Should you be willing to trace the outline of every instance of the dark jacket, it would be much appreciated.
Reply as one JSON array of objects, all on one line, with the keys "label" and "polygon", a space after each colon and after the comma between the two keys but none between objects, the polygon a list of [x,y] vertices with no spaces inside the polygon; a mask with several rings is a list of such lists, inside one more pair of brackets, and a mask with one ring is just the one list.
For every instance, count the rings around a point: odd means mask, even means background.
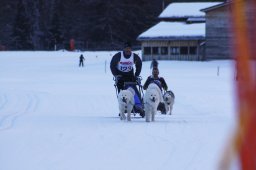
[{"label": "dark jacket", "polygon": [[162,87],[166,92],[168,88],[168,87],[163,77],[159,77],[156,79],[152,77],[154,76],[149,76],[146,81],[143,87],[143,88],[145,91],[148,87],[150,83],[156,83],[159,87],[162,91]]},{"label": "dark jacket", "polygon": [[84,56],[82,55],[80,55],[80,61],[81,63],[84,59],[85,60]]},{"label": "dark jacket", "polygon": [[[141,72],[142,66],[142,62],[140,58],[137,54],[134,53],[134,57],[135,71],[135,75],[134,73],[134,69],[133,69],[129,72],[122,72],[117,69],[117,66],[121,58],[121,52],[119,52],[117,53],[113,56],[111,61],[110,66],[111,71],[114,76],[118,75],[127,76],[139,76]],[[131,56],[126,56],[124,55],[125,58],[129,58]]]}]

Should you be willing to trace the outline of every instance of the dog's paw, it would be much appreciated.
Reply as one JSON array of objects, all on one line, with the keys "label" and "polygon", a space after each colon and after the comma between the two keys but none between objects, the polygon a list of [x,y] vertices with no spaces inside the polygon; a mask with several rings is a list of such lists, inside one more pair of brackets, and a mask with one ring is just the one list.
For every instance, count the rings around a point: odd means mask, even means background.
[{"label": "dog's paw", "polygon": [[126,117],[124,113],[119,114],[120,116],[120,120],[126,120]]},{"label": "dog's paw", "polygon": [[126,120],[126,117],[120,117],[120,120]]}]

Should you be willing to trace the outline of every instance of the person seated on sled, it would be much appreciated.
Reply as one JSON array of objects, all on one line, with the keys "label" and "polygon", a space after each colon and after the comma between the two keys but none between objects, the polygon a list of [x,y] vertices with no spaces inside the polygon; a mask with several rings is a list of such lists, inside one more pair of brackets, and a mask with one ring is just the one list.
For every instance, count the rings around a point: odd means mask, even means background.
[{"label": "person seated on sled", "polygon": [[[126,42],[125,44],[124,42],[124,48],[122,52],[119,52],[114,55],[110,63],[110,68],[112,73],[116,80],[118,80],[117,85],[118,91],[119,93],[121,89],[124,89],[124,82],[136,82],[141,72],[142,66],[142,62],[140,58],[137,54],[133,53],[132,50],[131,44],[130,42]],[[134,74],[134,69],[133,67],[135,64],[135,72]]]},{"label": "person seated on sled", "polygon": [[[150,83],[155,83],[161,90],[161,91],[165,90],[166,92],[168,88],[167,83],[166,83],[164,78],[159,76],[159,71],[158,67],[153,67],[152,71],[152,75],[149,76],[145,82],[143,86],[143,88],[145,91],[148,87]],[[158,107],[157,109],[161,111],[162,114],[166,114],[166,111],[164,103],[159,103]]]},{"label": "person seated on sled", "polygon": [[[124,83],[127,82],[135,82],[140,83],[140,79],[139,77],[141,72],[142,66],[142,61],[138,55],[132,52],[132,47],[130,42],[125,42],[124,45],[123,51],[117,53],[113,56],[111,61],[110,64],[110,68],[112,73],[115,78],[117,88],[119,94],[119,91],[128,87],[124,87]],[[139,112],[140,113],[144,111],[141,107],[137,107],[137,109],[138,110],[134,109]],[[139,95],[137,88],[134,86],[136,94]],[[133,67],[135,64],[135,72],[134,74],[134,69]],[[141,98],[140,95],[139,98]]]}]

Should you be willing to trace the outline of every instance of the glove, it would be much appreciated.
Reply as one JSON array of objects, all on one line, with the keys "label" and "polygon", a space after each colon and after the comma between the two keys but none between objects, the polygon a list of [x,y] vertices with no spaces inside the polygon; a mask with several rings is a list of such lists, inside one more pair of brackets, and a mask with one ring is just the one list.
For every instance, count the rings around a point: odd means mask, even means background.
[{"label": "glove", "polygon": [[117,81],[123,76],[119,75],[116,75],[114,76],[116,81]]},{"label": "glove", "polygon": [[137,83],[140,84],[141,84],[141,82],[142,78],[140,76],[136,76],[135,78]]},{"label": "glove", "polygon": [[114,80],[116,85],[117,85],[122,76],[120,75],[114,75],[113,81]]}]

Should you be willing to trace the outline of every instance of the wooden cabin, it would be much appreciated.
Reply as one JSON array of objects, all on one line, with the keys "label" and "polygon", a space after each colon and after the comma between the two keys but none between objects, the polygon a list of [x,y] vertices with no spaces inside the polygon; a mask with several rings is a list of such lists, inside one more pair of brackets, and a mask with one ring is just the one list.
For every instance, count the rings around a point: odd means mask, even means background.
[{"label": "wooden cabin", "polygon": [[[231,19],[233,3],[243,3],[241,2],[235,2],[230,0],[224,3],[203,9],[201,11],[206,13],[206,35],[205,54],[207,59],[229,59],[233,58],[233,51],[234,51],[233,47],[237,42],[234,38],[233,32],[234,28],[231,27],[236,25],[231,23],[232,19]],[[239,15],[244,15],[245,19],[245,22],[247,26],[247,33],[251,36],[247,37],[249,41],[254,42],[256,38],[251,35],[255,35],[255,29],[253,29],[252,23],[255,23],[255,14],[256,8],[252,1],[244,1],[244,9],[242,4],[240,5],[242,13]],[[250,43],[247,45],[251,45]]]},{"label": "wooden cabin", "polygon": [[180,22],[166,22],[162,21],[145,32],[141,34],[137,39],[142,42],[142,57],[143,61],[148,61],[153,59],[162,60],[204,60],[205,58],[204,52],[205,30],[205,23],[189,24],[184,23]]},{"label": "wooden cabin", "polygon": [[209,7],[218,5],[223,3],[221,2],[192,2],[188,3],[173,3],[169,4],[163,12],[158,16],[160,22],[143,33],[138,36],[137,40],[141,41],[142,51],[142,57],[143,61],[146,61],[154,59],[163,60],[190,60],[197,61],[206,60],[207,58],[205,51],[205,43],[206,39],[205,28],[205,22],[206,20],[204,11],[201,11],[201,9],[205,9]]},{"label": "wooden cabin", "polygon": [[206,38],[205,49],[205,54],[207,59],[228,59],[232,58],[231,50],[232,46],[231,41],[233,36],[232,33],[230,21],[230,2],[226,2],[218,5],[207,8],[200,10],[206,13],[206,35],[205,40]]}]

